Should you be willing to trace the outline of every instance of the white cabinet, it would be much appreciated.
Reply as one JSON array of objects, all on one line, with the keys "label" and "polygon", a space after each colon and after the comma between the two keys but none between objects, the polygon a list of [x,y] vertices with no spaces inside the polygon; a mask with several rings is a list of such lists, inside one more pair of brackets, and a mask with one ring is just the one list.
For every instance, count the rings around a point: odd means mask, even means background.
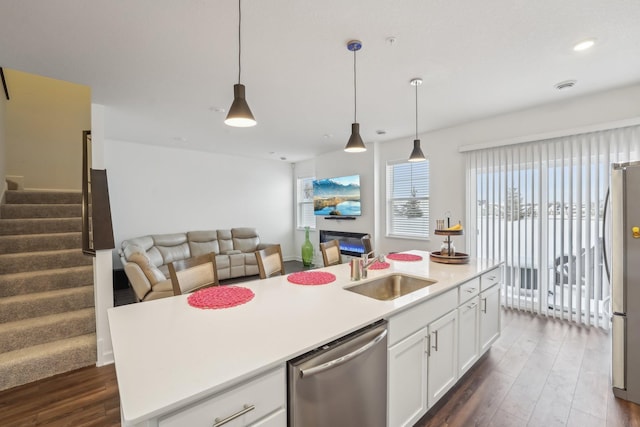
[{"label": "white cabinet", "polygon": [[285,371],[283,367],[267,373],[229,390],[193,405],[187,407],[160,419],[158,423],[158,427],[191,427],[223,425],[227,427],[255,426],[266,427],[286,427],[286,413],[285,409],[286,389]]},{"label": "white cabinet", "polygon": [[427,359],[426,354],[427,348],[427,328],[425,327],[388,349],[388,411],[387,426],[413,426],[427,410]]},{"label": "white cabinet", "polygon": [[497,284],[490,288],[481,292],[480,297],[479,306],[480,310],[479,321],[480,354],[484,353],[500,335],[500,285]]},{"label": "white cabinet", "polygon": [[477,295],[462,304],[458,309],[458,321],[459,325],[458,346],[458,376],[461,376],[475,363],[479,356],[479,298]]},{"label": "white cabinet", "polygon": [[473,278],[446,292],[431,298],[397,314],[389,319],[388,352],[388,403],[387,426],[412,426],[441,398],[493,343],[500,333],[499,290],[500,271],[499,267]]},{"label": "white cabinet", "polygon": [[457,321],[457,310],[453,310],[441,318],[431,323],[428,328],[429,338],[428,379],[428,406],[430,407],[436,403],[455,383],[457,379],[457,332],[458,328]]}]

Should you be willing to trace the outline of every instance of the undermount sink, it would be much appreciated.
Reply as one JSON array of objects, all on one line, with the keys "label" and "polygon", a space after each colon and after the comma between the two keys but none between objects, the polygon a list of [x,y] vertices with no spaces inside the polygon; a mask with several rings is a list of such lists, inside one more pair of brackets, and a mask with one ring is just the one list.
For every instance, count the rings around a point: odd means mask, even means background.
[{"label": "undermount sink", "polygon": [[388,301],[408,294],[436,283],[434,280],[417,278],[400,274],[395,274],[353,286],[344,288],[346,290],[379,300]]}]

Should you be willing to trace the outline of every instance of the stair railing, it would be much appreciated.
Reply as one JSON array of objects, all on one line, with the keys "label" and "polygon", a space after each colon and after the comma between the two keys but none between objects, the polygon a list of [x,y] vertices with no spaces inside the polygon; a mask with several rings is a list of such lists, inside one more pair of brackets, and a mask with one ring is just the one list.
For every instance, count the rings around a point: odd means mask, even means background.
[{"label": "stair railing", "polygon": [[115,248],[113,232],[106,170],[99,170],[91,168],[90,162],[91,156],[91,131],[83,131],[82,172],[82,237],[83,253],[95,257],[96,250],[111,249]]},{"label": "stair railing", "polygon": [[6,100],[10,100],[10,98],[8,88],[5,77],[4,72],[2,67],[0,67],[0,77],[4,91],[6,99]]}]

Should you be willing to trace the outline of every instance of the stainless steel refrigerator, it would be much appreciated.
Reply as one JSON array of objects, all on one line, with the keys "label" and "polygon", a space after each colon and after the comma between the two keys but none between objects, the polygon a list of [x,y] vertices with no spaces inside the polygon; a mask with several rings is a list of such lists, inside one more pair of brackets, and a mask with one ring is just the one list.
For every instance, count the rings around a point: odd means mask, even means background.
[{"label": "stainless steel refrigerator", "polygon": [[612,378],[613,392],[617,397],[640,404],[640,162],[612,164],[611,178],[611,268],[612,346]]}]

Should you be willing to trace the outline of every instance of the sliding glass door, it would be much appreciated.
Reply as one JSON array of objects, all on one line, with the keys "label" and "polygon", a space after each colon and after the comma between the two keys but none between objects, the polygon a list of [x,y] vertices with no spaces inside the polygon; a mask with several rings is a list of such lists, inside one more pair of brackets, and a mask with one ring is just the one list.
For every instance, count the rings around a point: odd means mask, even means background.
[{"label": "sliding glass door", "polygon": [[640,141],[640,126],[630,127],[541,141],[467,152],[468,192],[468,229],[470,237],[470,253],[477,257],[498,259],[505,262],[502,301],[505,306],[565,319],[584,324],[608,328],[608,311],[609,284],[604,265],[606,247],[605,206],[611,162],[637,160]]}]

